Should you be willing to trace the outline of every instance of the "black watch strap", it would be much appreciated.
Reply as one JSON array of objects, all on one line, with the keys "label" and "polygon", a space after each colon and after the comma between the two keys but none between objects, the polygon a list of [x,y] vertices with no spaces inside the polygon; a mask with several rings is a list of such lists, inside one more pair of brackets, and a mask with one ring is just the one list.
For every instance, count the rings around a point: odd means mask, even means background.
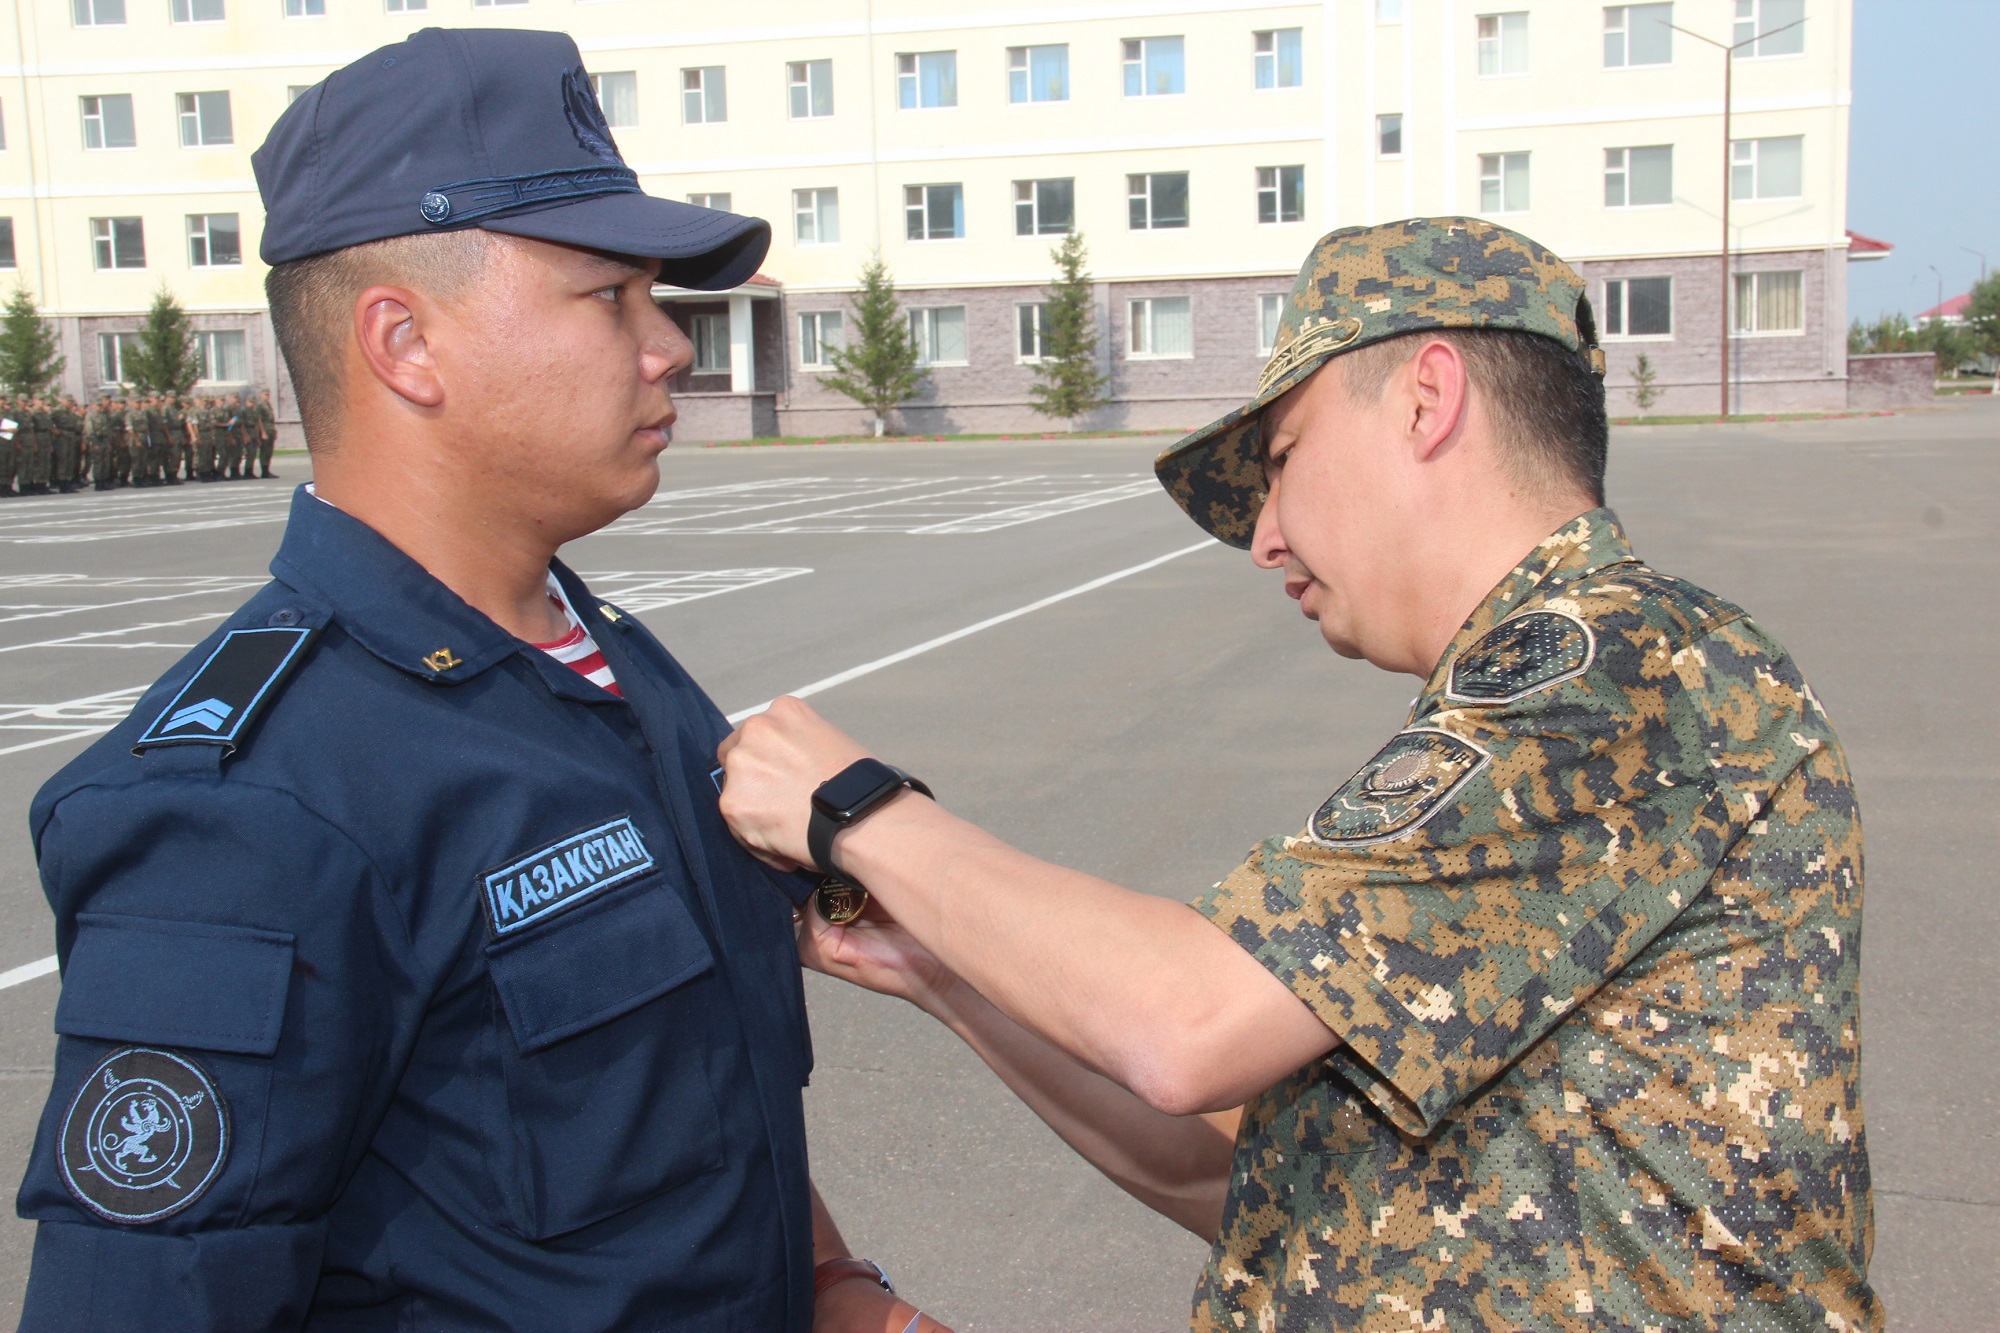
[{"label": "black watch strap", "polygon": [[[933,794],[926,784],[900,769],[873,759],[865,759],[856,762],[820,786],[811,805],[808,829],[808,850],[815,867],[824,875],[839,875],[832,863],[832,844],[839,831],[864,818],[889,800],[902,788],[914,790],[927,797]],[[826,808],[820,794],[849,784],[856,778],[873,775],[879,781],[863,800],[838,815]]]}]

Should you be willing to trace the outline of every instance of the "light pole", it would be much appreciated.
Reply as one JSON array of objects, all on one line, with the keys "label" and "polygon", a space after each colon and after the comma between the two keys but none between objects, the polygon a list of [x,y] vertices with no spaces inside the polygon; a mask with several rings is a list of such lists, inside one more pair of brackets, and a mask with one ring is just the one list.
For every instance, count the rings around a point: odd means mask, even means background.
[{"label": "light pole", "polygon": [[1961,250],[1982,259],[1980,281],[1984,282],[1988,275],[1988,262],[1987,257],[1984,253],[1971,248],[1960,246]]},{"label": "light pole", "polygon": [[1724,55],[1723,173],[1722,178],[1721,313],[1720,420],[1726,420],[1729,413],[1731,268],[1729,221],[1733,164],[1733,141],[1731,135],[1733,83],[1733,62],[1736,51],[1804,23],[1803,18],[1734,43],[1726,44],[1672,23],[1666,26],[1722,51]]},{"label": "light pole", "polygon": [[1944,303],[1942,294],[1944,287],[1941,273],[1935,265],[1925,265],[1937,277],[1937,302],[1932,315],[1932,321],[1934,325],[1942,323],[1944,317],[1942,308]]}]

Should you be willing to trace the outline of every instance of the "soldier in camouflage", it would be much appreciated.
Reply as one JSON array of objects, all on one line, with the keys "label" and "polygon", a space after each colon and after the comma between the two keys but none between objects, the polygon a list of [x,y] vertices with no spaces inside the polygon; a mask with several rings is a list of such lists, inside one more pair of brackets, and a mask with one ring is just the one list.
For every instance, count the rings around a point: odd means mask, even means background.
[{"label": "soldier in camouflage", "polygon": [[[1275,570],[1334,651],[1424,680],[1401,728],[1290,835],[1270,839],[1187,909],[1029,858],[907,791],[843,830],[819,868],[867,885],[871,914],[845,929],[813,916],[801,950],[815,967],[915,1001],[956,1030],[1059,1133],[1123,1188],[1214,1243],[1192,1303],[1194,1330],[1880,1330],[1886,1316],[1867,1279],[1873,1216],[1859,1085],[1862,838],[1842,745],[1794,661],[1740,607],[1640,562],[1603,497],[1603,364],[1582,279],[1533,241],[1487,222],[1455,217],[1346,229],[1322,239],[1300,273],[1255,397],[1161,455],[1156,469],[1171,495],[1206,531]],[[809,797],[866,752],[796,700],[781,700],[725,742],[723,813],[746,846],[775,862],[813,865]]]},{"label": "soldier in camouflage", "polygon": [[[277,424],[268,392],[260,392],[253,407],[253,412],[258,440],[257,455],[260,477],[269,479],[276,476],[271,466],[277,438]],[[249,474],[247,453],[244,473]]]},{"label": "soldier in camouflage", "polygon": [[82,413],[73,398],[65,395],[53,404],[51,411],[55,435],[53,478],[57,490],[62,493],[70,493],[78,489],[81,482],[87,476],[82,457]]},{"label": "soldier in camouflage", "polygon": [[0,397],[0,499],[16,495],[15,484],[18,469],[18,444],[20,432],[21,406],[12,396]]}]

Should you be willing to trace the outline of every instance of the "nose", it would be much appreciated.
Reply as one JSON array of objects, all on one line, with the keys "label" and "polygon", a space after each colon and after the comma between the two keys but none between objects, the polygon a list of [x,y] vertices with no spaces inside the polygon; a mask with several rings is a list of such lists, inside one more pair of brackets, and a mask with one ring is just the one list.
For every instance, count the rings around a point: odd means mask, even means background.
[{"label": "nose", "polygon": [[656,302],[649,299],[642,301],[647,309],[641,312],[641,371],[648,383],[658,383],[669,380],[691,366],[694,356],[692,343],[671,318]]},{"label": "nose", "polygon": [[1273,472],[1268,475],[1266,488],[1267,492],[1254,527],[1251,549],[1252,561],[1260,567],[1271,569],[1283,568],[1289,553],[1278,519],[1278,497],[1280,482],[1280,474]]}]

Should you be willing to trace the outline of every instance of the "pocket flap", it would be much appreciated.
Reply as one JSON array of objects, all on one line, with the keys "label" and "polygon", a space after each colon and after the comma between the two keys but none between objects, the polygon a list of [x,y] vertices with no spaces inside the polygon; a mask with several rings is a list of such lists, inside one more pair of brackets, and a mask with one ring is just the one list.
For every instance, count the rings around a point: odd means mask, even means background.
[{"label": "pocket flap", "polygon": [[562,914],[536,928],[486,946],[490,972],[519,1049],[530,1054],[620,1016],[713,968],[713,954],[687,908],[670,885],[657,876]]},{"label": "pocket flap", "polygon": [[295,937],[287,933],[230,926],[83,912],[67,962],[55,1018],[55,1032],[68,1036],[263,1056],[275,1053],[281,1032],[295,950]]}]

